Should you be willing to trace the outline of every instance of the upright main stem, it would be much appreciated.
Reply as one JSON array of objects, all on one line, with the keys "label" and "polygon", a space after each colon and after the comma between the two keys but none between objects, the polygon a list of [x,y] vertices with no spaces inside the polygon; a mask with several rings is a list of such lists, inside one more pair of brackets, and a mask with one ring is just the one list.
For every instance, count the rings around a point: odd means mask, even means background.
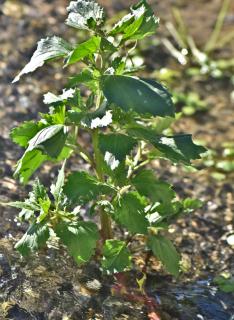
[{"label": "upright main stem", "polygon": [[[98,129],[94,129],[92,133],[92,139],[94,151],[95,160],[96,168],[96,172],[98,179],[102,182],[104,182],[104,177],[102,165],[102,157],[99,148],[99,134]],[[111,225],[111,220],[108,214],[101,208],[100,213],[101,231],[102,239],[104,240],[113,238],[112,226]],[[101,102],[101,95],[99,94],[97,98],[97,108],[98,108]]]}]

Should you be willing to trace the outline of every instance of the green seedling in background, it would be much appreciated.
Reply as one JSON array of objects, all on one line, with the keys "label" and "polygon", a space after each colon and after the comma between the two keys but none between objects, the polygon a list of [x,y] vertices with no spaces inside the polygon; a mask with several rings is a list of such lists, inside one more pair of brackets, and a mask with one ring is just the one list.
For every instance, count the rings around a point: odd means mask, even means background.
[{"label": "green seedling in background", "polygon": [[[27,183],[37,169],[46,161],[63,163],[56,182],[48,190],[36,179],[26,201],[8,204],[21,209],[20,219],[30,222],[29,229],[16,245],[16,249],[25,256],[45,246],[51,237],[56,237],[67,249],[78,265],[88,262],[94,254],[104,272],[110,273],[121,272],[131,267],[131,241],[115,237],[113,226],[123,228],[132,238],[141,233],[147,247],[162,263],[168,272],[175,276],[179,275],[180,256],[175,247],[167,236],[167,229],[178,217],[200,207],[200,200],[186,199],[179,202],[171,185],[159,179],[152,170],[144,167],[153,160],[163,158],[175,165],[181,163],[189,166],[193,160],[200,159],[200,155],[206,151],[204,147],[193,144],[191,134],[164,135],[176,115],[171,95],[163,85],[157,81],[134,76],[136,69],[127,53],[136,46],[138,41],[156,33],[159,21],[146,1],[142,1],[130,8],[130,13],[110,28],[103,9],[94,1],[77,0],[69,3],[67,25],[74,28],[75,34],[77,29],[87,31],[87,40],[73,45],[57,36],[41,39],[30,61],[13,81],[16,82],[24,75],[34,71],[48,61],[59,59],[64,61],[64,68],[77,63],[78,73],[69,78],[67,86],[59,96],[50,92],[44,95],[44,103],[49,106],[49,113],[40,115],[40,121],[27,121],[11,131],[11,139],[26,150],[16,166],[15,176],[23,183]],[[86,163],[87,171],[83,170],[71,172],[69,166],[71,157],[81,157]],[[85,132],[90,138],[84,143],[82,137]]]},{"label": "green seedling in background", "polygon": [[227,77],[233,79],[234,58],[226,59],[215,59],[215,50],[222,48],[233,40],[234,36],[233,30],[229,32],[224,36],[221,36],[221,33],[226,15],[230,6],[231,0],[223,0],[214,28],[209,38],[203,48],[198,48],[194,40],[188,31],[181,14],[179,8],[173,8],[172,12],[174,17],[175,23],[170,22],[166,22],[165,26],[176,43],[176,47],[168,38],[163,38],[162,42],[172,56],[178,60],[181,65],[186,65],[186,74],[200,77],[209,75],[214,78],[218,78]]}]

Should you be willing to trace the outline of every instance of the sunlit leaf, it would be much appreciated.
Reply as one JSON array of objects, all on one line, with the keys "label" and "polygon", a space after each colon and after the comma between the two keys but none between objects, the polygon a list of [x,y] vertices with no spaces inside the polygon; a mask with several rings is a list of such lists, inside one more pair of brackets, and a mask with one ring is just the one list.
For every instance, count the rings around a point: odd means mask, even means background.
[{"label": "sunlit leaf", "polygon": [[104,156],[104,158],[108,165],[114,170],[126,157],[131,151],[137,143],[134,139],[129,136],[121,134],[116,134],[112,133],[114,134],[105,134],[107,135],[101,134],[99,137],[99,147]]},{"label": "sunlit leaf", "polygon": [[114,215],[114,217],[118,223],[119,223],[125,227],[132,233],[136,233],[145,234],[147,233],[148,222],[145,215],[145,211],[144,210],[145,206],[140,197],[135,193],[131,192],[131,193],[124,194],[117,202],[115,206]]},{"label": "sunlit leaf", "polygon": [[33,252],[38,250],[44,246],[49,238],[49,230],[48,226],[44,223],[33,223],[29,228],[20,241],[19,240],[15,246],[15,247],[20,253],[21,255],[26,256]]},{"label": "sunlit leaf", "polygon": [[86,262],[90,259],[94,252],[99,235],[97,225],[91,222],[78,221],[80,222],[73,222],[69,223],[61,222],[55,227],[55,231],[57,235],[60,239],[64,245],[66,245],[70,254],[74,259],[78,265],[82,264]]},{"label": "sunlit leaf", "polygon": [[22,147],[27,147],[29,142],[37,133],[42,127],[40,124],[33,121],[26,121],[28,122],[24,122],[19,126],[15,128],[13,128],[10,134],[11,139],[16,143]]},{"label": "sunlit leaf", "polygon": [[156,235],[154,236],[150,236],[149,239],[148,244],[151,249],[156,257],[160,260],[168,272],[177,277],[179,274],[179,267],[180,257],[171,241],[165,237],[164,237],[160,235]]},{"label": "sunlit leaf", "polygon": [[29,145],[26,151],[27,152],[31,151],[35,149],[40,149],[51,157],[54,158],[58,157],[58,156],[61,152],[65,144],[66,138],[67,137],[66,128],[62,125],[53,125],[43,129],[39,132],[36,135],[36,136],[29,141]]},{"label": "sunlit leaf", "polygon": [[105,16],[104,13],[103,9],[93,0],[79,0],[75,1],[71,1],[70,4],[67,9],[68,13],[69,13],[68,17],[66,21],[67,25],[80,29],[95,29],[95,27],[101,25],[104,21]]},{"label": "sunlit leaf", "polygon": [[93,36],[93,37],[86,41],[80,44],[78,44],[76,48],[70,53],[66,62],[67,65],[69,65],[77,62],[93,54],[98,52],[100,48],[101,42],[101,37]]},{"label": "sunlit leaf", "polygon": [[129,39],[134,40],[138,40],[142,39],[147,36],[154,34],[159,24],[159,19],[154,15],[153,11],[146,1],[142,0],[137,4],[131,7],[131,13],[123,17],[112,29],[109,34],[111,35],[115,35],[119,33],[123,33],[123,39],[125,40]]},{"label": "sunlit leaf", "polygon": [[126,245],[127,244],[123,241],[117,240],[106,240],[103,249],[103,254],[102,267],[106,272],[111,273],[116,273],[121,272],[130,267],[131,265],[131,258],[129,250]]},{"label": "sunlit leaf", "polygon": [[175,163],[181,162],[189,165],[191,164],[191,160],[200,159],[202,153],[206,152],[206,149],[204,147],[194,144],[192,140],[192,136],[189,134],[180,134],[172,136],[168,136],[158,135],[153,132],[155,131],[142,127],[128,128],[128,133],[134,137],[147,141],[157,148],[160,152],[159,157],[165,158],[170,160]]},{"label": "sunlit leaf", "polygon": [[32,57],[30,61],[23,69],[15,78],[13,81],[13,83],[18,81],[23,74],[26,74],[34,71],[38,68],[42,66],[43,66],[46,61],[50,60],[67,56],[67,55],[72,49],[71,45],[69,44],[64,40],[58,37],[54,36],[53,37],[49,37],[45,39],[39,40],[37,48]]}]

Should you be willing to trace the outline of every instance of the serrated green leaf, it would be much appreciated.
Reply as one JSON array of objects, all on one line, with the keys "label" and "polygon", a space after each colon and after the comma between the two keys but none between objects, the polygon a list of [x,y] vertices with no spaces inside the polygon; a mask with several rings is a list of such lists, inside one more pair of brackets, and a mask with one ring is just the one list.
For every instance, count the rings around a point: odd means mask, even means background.
[{"label": "serrated green leaf", "polygon": [[53,125],[45,128],[38,132],[35,137],[34,137],[29,141],[29,145],[26,151],[27,152],[31,151],[35,149],[40,149],[51,157],[54,158],[58,157],[58,156],[61,152],[65,144],[65,143],[67,136],[66,129],[64,125],[63,125],[57,124],[59,125]]},{"label": "serrated green leaf", "polygon": [[45,123],[47,127],[53,125],[64,125],[66,118],[66,106],[62,104],[60,105],[55,105],[52,107],[50,107],[50,111],[49,114],[41,114],[43,123]]},{"label": "serrated green leaf", "polygon": [[136,144],[138,142],[129,136],[122,134],[116,134],[112,133],[114,134],[100,134],[99,139],[99,147],[103,155],[106,162],[110,167],[113,170],[117,167],[119,166],[120,162],[122,162],[131,151],[134,147]]},{"label": "serrated green leaf", "polygon": [[90,259],[93,254],[96,247],[97,240],[99,239],[99,235],[97,225],[91,222],[87,222],[82,221],[78,222],[69,223],[61,222],[56,226],[55,231],[57,235],[60,239],[64,245],[66,245],[70,254],[75,260],[78,265],[82,264],[86,262]]},{"label": "serrated green leaf", "polygon": [[148,225],[148,221],[146,218],[145,212],[144,210],[145,206],[138,194],[132,192],[130,193],[125,194],[116,202],[115,207],[114,216],[115,220],[125,227],[132,233],[146,234],[147,232]]},{"label": "serrated green leaf", "polygon": [[27,183],[32,174],[39,168],[44,161],[48,160],[48,156],[41,154],[43,153],[39,150],[31,150],[33,151],[29,151],[25,152],[21,159],[18,161],[16,169],[14,175],[15,177],[19,178],[21,183]]},{"label": "serrated green leaf", "polygon": [[39,210],[39,206],[37,206],[34,204],[33,204],[28,201],[23,202],[17,201],[13,202],[11,202],[5,203],[5,205],[19,209],[23,209],[31,211]]},{"label": "serrated green leaf", "polygon": [[170,160],[175,163],[181,162],[185,164],[190,165],[192,160],[200,159],[201,157],[200,155],[207,151],[204,147],[194,144],[192,140],[192,135],[188,134],[181,134],[170,136],[156,135],[153,130],[148,129],[143,127],[132,127],[127,130],[129,134],[130,134],[134,137],[150,142],[154,146],[160,151],[159,157],[165,158]]},{"label": "serrated green leaf", "polygon": [[94,29],[97,27],[95,26],[100,26],[104,21],[105,17],[103,9],[93,0],[79,0],[75,1],[71,1],[69,6],[68,6],[67,10],[69,14],[66,23],[68,25],[75,28],[87,30]]},{"label": "serrated green leaf", "polygon": [[49,230],[48,226],[44,223],[36,223],[32,224],[24,235],[21,239],[15,246],[15,248],[19,251],[21,255],[26,256],[35,251],[38,250],[44,246],[49,238]]},{"label": "serrated green leaf", "polygon": [[152,250],[154,255],[160,260],[168,272],[177,277],[179,274],[179,269],[180,257],[171,241],[165,237],[164,237],[160,235],[153,235],[149,237],[149,239],[148,244],[151,249]]},{"label": "serrated green leaf", "polygon": [[13,81],[13,83],[17,82],[23,74],[26,74],[34,71],[38,68],[42,66],[43,66],[46,61],[50,60],[67,56],[68,54],[72,49],[71,45],[69,44],[64,40],[58,37],[54,36],[53,37],[49,37],[45,39],[40,40],[38,43],[37,48],[32,57],[30,61],[23,69],[15,78]]},{"label": "serrated green leaf", "polygon": [[70,65],[75,63],[93,54],[98,52],[100,48],[101,42],[101,37],[93,36],[88,40],[78,45],[77,46],[69,55],[67,59],[66,65]]},{"label": "serrated green leaf", "polygon": [[63,187],[65,182],[65,168],[66,162],[64,162],[62,167],[59,172],[58,175],[56,183],[51,185],[51,190],[50,188],[52,195],[53,195],[56,202],[59,202],[59,200],[63,191]]},{"label": "serrated green leaf", "polygon": [[154,82],[154,85],[138,78],[129,76],[115,75],[105,75],[101,77],[101,86],[104,94],[109,103],[112,103],[119,107],[125,111],[134,111],[140,114],[149,114],[155,116],[159,116],[163,117],[168,116],[174,116],[174,107],[171,99],[171,95],[167,91],[161,84]]},{"label": "serrated green leaf", "polygon": [[95,177],[90,175],[86,172],[76,172],[69,175],[67,181],[64,186],[64,193],[73,204],[83,204],[96,199],[99,195],[104,194],[110,194],[114,191],[111,187],[106,184],[99,182]]},{"label": "serrated green leaf", "polygon": [[159,19],[154,15],[153,11],[146,1],[142,0],[137,4],[131,7],[131,13],[125,16],[114,26],[109,35],[115,35],[119,33],[123,33],[123,40],[138,40],[142,39],[147,36],[154,34],[159,24]]},{"label": "serrated green leaf", "polygon": [[131,258],[129,250],[126,245],[127,244],[123,241],[117,240],[106,240],[104,245],[103,248],[103,254],[102,267],[106,272],[111,273],[116,273],[121,272],[123,271],[131,266]]},{"label": "serrated green leaf", "polygon": [[165,205],[170,203],[175,196],[175,192],[172,190],[172,186],[169,184],[163,181],[157,180],[153,172],[149,170],[144,170],[134,175],[136,176],[132,179],[132,183],[139,193],[144,196],[149,197],[151,201],[156,202],[164,203]]},{"label": "serrated green leaf", "polygon": [[28,122],[24,122],[19,126],[15,128],[13,128],[10,134],[10,136],[13,142],[14,142],[22,147],[27,147],[29,142],[37,133],[42,127],[40,124],[33,121],[26,121]]}]

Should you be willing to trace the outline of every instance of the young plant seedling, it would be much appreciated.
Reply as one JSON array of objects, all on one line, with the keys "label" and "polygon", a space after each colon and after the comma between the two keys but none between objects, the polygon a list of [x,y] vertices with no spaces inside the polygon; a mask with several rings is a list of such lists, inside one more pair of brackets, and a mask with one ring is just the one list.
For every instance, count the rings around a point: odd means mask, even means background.
[{"label": "young plant seedling", "polygon": [[[155,33],[159,23],[148,3],[143,0],[130,8],[130,13],[113,26],[106,22],[104,11],[96,2],[89,0],[78,0],[70,2],[66,24],[75,29],[86,30],[90,37],[85,41],[74,46],[58,36],[48,37],[40,41],[30,61],[12,82],[17,82],[23,75],[34,71],[50,60],[63,59],[65,67],[79,62],[78,67],[85,66],[80,72],[69,79],[67,86],[59,96],[49,92],[44,95],[44,103],[49,106],[49,114],[40,114],[41,120],[24,122],[10,133],[14,142],[25,148],[25,152],[17,164],[15,175],[23,183],[27,183],[35,171],[46,161],[63,163],[55,184],[50,187],[50,194],[38,179],[34,182],[32,191],[24,202],[14,202],[8,204],[21,209],[20,218],[29,222],[30,226],[26,233],[16,245],[16,249],[23,255],[27,255],[45,246],[50,237],[55,235],[67,249],[78,265],[88,262],[95,253],[103,271],[109,273],[121,272],[131,267],[130,242],[123,238],[114,238],[113,224],[123,228],[130,235],[128,239],[141,234],[147,246],[171,274],[178,277],[180,257],[171,241],[165,235],[168,228],[180,215],[200,206],[200,201],[189,199],[178,201],[171,185],[158,179],[153,171],[145,168],[149,161],[160,158],[168,159],[174,164],[180,163],[191,166],[191,160],[198,159],[205,149],[193,143],[190,134],[180,134],[169,136],[163,134],[164,129],[169,127],[175,115],[175,111],[170,94],[164,86],[155,80],[142,78],[132,75],[137,71],[128,54],[131,48],[135,47],[138,41]],[[90,170],[64,173],[67,159],[74,156],[81,157],[89,164]],[[79,141],[84,131],[90,135],[91,145],[84,147]],[[94,216],[99,216],[100,224],[94,223]],[[82,214],[86,210],[85,218]]]}]

